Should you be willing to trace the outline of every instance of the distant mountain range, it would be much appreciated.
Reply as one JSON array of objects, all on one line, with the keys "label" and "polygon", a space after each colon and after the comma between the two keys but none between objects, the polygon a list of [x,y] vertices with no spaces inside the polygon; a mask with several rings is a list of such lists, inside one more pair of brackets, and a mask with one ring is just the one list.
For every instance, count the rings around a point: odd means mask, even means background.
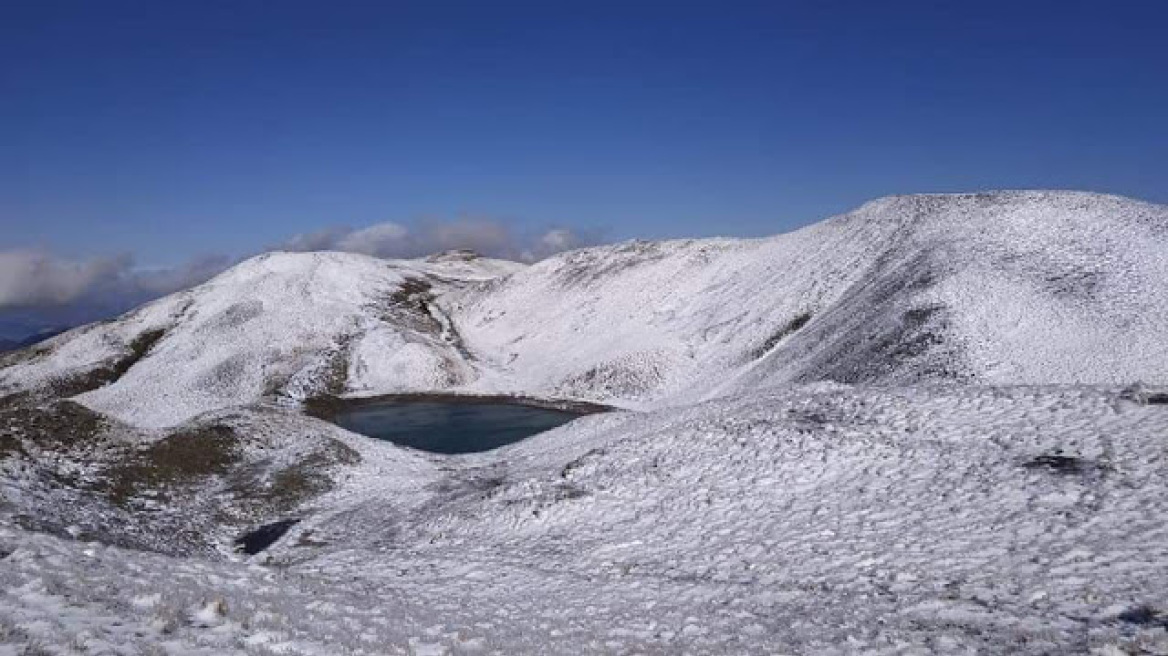
[{"label": "distant mountain range", "polygon": [[0,338],[0,352],[12,351],[28,347],[49,339],[67,331],[70,328],[53,328],[40,331],[30,336],[19,339]]}]

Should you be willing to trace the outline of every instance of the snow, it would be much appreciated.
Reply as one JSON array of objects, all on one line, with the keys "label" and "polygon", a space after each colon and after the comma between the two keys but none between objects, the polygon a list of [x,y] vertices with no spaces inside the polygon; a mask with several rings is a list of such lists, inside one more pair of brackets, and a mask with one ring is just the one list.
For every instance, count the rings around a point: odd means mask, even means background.
[{"label": "snow", "polygon": [[[990,382],[1126,383],[1139,379],[1162,382],[1168,369],[1168,296],[1162,281],[1168,278],[1168,212],[1163,208],[1112,197],[1064,192],[1018,192],[980,195],[898,197],[876,201],[850,213],[789,234],[755,241],[710,240],[620,245],[577,252],[549,259],[504,280],[489,294],[450,302],[467,346],[509,373],[517,389],[654,407],[767,384],[824,380],[894,384],[942,380]],[[767,340],[803,313],[811,315],[806,327],[770,346]],[[915,342],[928,346],[908,357],[894,347]],[[918,329],[910,325],[915,315],[926,320]]]},{"label": "snow", "polygon": [[[1040,387],[879,388],[822,385],[774,390],[711,401],[685,409],[592,416],[493,453],[450,458],[405,480],[371,472],[395,464],[368,450],[365,468],[268,553],[238,562],[177,559],[1,528],[0,631],[29,644],[112,644],[127,654],[164,642],[177,653],[377,654],[432,650],[436,653],[813,653],[999,652],[1078,653],[1109,648],[1168,649],[1164,623],[1119,620],[1128,610],[1168,608],[1168,454],[1162,446],[1168,408],[1129,401],[1114,387]],[[1071,473],[1032,462],[1053,453],[1082,459],[1083,469]]]},{"label": "snow", "polygon": [[48,343],[48,354],[0,370],[0,388],[27,388],[91,368],[114,357],[136,336],[149,330],[162,329],[164,336],[116,382],[79,396],[80,402],[135,425],[152,428],[174,426],[208,411],[280,396],[294,400],[324,392],[335,361],[354,360],[349,367],[353,388],[382,390],[430,388],[447,379],[445,366],[458,366],[461,356],[441,337],[384,316],[393,296],[408,280],[424,278],[439,286],[445,280],[466,284],[489,279],[519,266],[492,260],[460,261],[387,261],[346,253],[272,253],[248,260],[203,285],[150,304],[117,321],[76,330]]},{"label": "snow", "polygon": [[585,400],[643,409],[679,405],[764,385],[824,381],[877,384],[933,382],[1130,384],[1135,381],[1167,382],[1168,362],[1168,209],[1116,197],[1074,192],[1002,192],[981,194],[891,197],[795,232],[759,240],[708,239],[650,243],[632,242],[565,253],[528,267],[452,253],[426,260],[386,261],[344,253],[274,253],[250,260],[200,287],[152,304],[116,322],[75,331],[50,342],[47,355],[0,369],[0,389],[21,390],[94,366],[147,329],[163,329],[165,336],[120,378],[77,399],[90,407],[143,427],[173,426],[215,408],[274,399],[292,402],[321,393],[364,395],[410,392],[506,393]]},{"label": "snow", "polygon": [[[1168,377],[1168,208],[1075,191],[889,197],[793,233],[765,239],[633,242],[566,253],[526,267],[454,253],[425,260],[385,261],[344,253],[272,254],[249,261],[198,288],[152,303],[114,322],[78,329],[48,342],[44,351],[0,359],[0,390],[51,393],[52,383],[118,359],[139,334],[160,329],[163,336],[112,382],[75,399],[118,420],[116,439],[149,442],[182,427],[223,421],[248,438],[246,466],[261,472],[302,461],[319,444],[333,440],[361,456],[331,473],[334,486],[287,515],[301,521],[263,553],[232,555],[226,527],[210,530],[221,550],[186,558],[128,549],[23,529],[15,517],[34,505],[81,524],[90,501],[83,491],[33,492],[17,468],[0,466],[0,649],[138,654],[784,653],[1168,653]],[[437,390],[593,400],[627,409],[588,417],[496,451],[456,456],[425,454],[362,438],[299,413],[298,401],[319,394],[365,395]],[[227,487],[217,478],[168,511],[205,525]]]}]

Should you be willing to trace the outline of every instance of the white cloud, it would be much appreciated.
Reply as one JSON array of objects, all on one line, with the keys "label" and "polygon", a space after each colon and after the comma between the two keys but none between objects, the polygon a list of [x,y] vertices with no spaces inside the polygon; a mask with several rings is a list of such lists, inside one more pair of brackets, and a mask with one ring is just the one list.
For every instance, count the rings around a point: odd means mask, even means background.
[{"label": "white cloud", "polygon": [[128,258],[120,257],[97,259],[81,262],[72,262],[56,258],[45,252],[26,250],[0,252],[0,308],[8,307],[42,305],[61,305],[71,303],[100,284],[114,277],[118,277],[128,264]]},{"label": "white cloud", "polygon": [[15,308],[59,308],[75,304],[95,306],[126,306],[192,286],[210,278],[231,264],[228,258],[220,256],[200,257],[176,267],[147,270],[135,270],[131,256],[127,255],[72,261],[39,250],[0,251],[0,311]]},{"label": "white cloud", "polygon": [[348,233],[352,232],[351,228],[340,226],[333,226],[309,233],[304,233],[295,235],[278,246],[280,250],[299,252],[304,252],[335,249],[335,244]]},{"label": "white cloud", "polygon": [[196,285],[209,279],[236,263],[233,259],[223,255],[207,255],[192,259],[178,266],[136,270],[127,274],[127,287],[131,290],[135,289],[142,295],[148,297],[160,296]]},{"label": "white cloud", "polygon": [[528,234],[515,231],[506,223],[492,218],[471,218],[444,221],[436,220],[423,221],[413,228],[394,222],[385,222],[358,229],[338,226],[295,236],[277,247],[283,250],[298,251],[335,250],[358,253],[385,258],[414,258],[454,249],[470,249],[484,256],[524,261],[534,261],[562,251],[585,246],[597,241],[591,237],[566,228],[556,228],[541,234]]},{"label": "white cloud", "polygon": [[[239,261],[222,255],[202,256],[176,266],[146,269],[134,266],[133,258],[127,255],[72,260],[41,250],[28,249],[0,251],[0,311],[6,316],[16,312],[68,318],[61,320],[72,324],[118,313],[138,304],[201,283]],[[297,235],[276,247],[283,250],[298,251],[338,250],[385,258],[417,258],[452,249],[470,249],[485,256],[522,261],[535,261],[562,251],[598,242],[593,236],[562,227],[540,233],[516,231],[508,222],[482,217],[466,217],[454,220],[425,220],[412,227],[389,221],[357,229],[344,226],[327,227],[314,232]]]},{"label": "white cloud", "polygon": [[553,254],[586,246],[594,242],[589,238],[575,231],[564,228],[556,228],[548,231],[535,240],[533,248],[529,253],[528,259],[536,260],[545,258]]},{"label": "white cloud", "polygon": [[392,256],[405,248],[409,237],[409,230],[403,226],[390,222],[377,224],[340,236],[335,243],[335,250],[339,250],[375,256]]}]

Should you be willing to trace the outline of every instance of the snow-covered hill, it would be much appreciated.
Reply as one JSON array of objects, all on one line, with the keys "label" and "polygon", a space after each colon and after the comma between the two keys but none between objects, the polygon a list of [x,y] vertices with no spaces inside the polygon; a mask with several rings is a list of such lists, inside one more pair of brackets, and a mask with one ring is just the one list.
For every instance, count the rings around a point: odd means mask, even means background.
[{"label": "snow-covered hill", "polygon": [[490,295],[475,295],[455,305],[459,328],[471,349],[492,356],[515,380],[541,392],[615,401],[671,401],[771,383],[819,381],[888,384],[960,379],[988,383],[1163,381],[1168,374],[1168,236],[1168,208],[1092,194],[1049,192],[895,197],[872,202],[850,213],[789,234],[753,241],[712,240],[622,245],[576,252],[550,259],[502,281]]},{"label": "snow-covered hill", "polygon": [[488,455],[446,459],[435,468],[368,451],[364,466],[271,550],[244,563],[168,558],[90,543],[55,539],[0,525],[0,642],[101,653],[252,654],[943,654],[1161,654],[1168,644],[1168,452],[1163,448],[1168,405],[1148,404],[1146,396],[1102,388],[979,387],[876,389],[823,385],[725,398],[688,408],[592,416]]},{"label": "snow-covered hill", "polygon": [[445,388],[465,383],[473,374],[449,329],[449,321],[428,302],[435,293],[517,270],[521,265],[493,260],[440,257],[424,261],[388,262],[361,255],[337,253],[273,253],[250,259],[204,284],[153,302],[119,319],[74,330],[33,349],[0,359],[0,385],[13,390],[43,389],[56,396],[80,394],[78,400],[91,407],[142,426],[173,426],[207,411],[266,400],[296,400],[323,393]]},{"label": "snow-covered hill", "polygon": [[574,398],[642,408],[683,403],[767,384],[824,381],[881,384],[950,381],[989,383],[1126,383],[1168,381],[1168,208],[1107,196],[1068,191],[890,197],[795,232],[765,239],[633,242],[566,253],[528,267],[458,255],[424,261],[384,261],[344,253],[269,254],[247,261],[200,287],[157,301],[118,320],[74,331],[0,363],[0,387],[15,391],[41,385],[82,393],[79,402],[139,426],[174,426],[205,411],[264,400],[296,400],[319,394],[357,395],[440,390]]},{"label": "snow-covered hill", "polygon": [[[343,253],[271,253],[245,262],[205,284],[15,353],[0,355],[0,652],[178,654],[715,653],[1168,653],[1168,451],[1168,208],[1110,196],[1066,191],[888,197],[798,231],[766,239],[635,242],[569,252],[527,267],[456,252],[421,260],[387,261]],[[360,437],[302,413],[305,398],[434,391],[588,400],[629,409],[586,417],[501,450],[459,457],[427,454]],[[278,541],[252,558],[232,553],[232,539],[257,526]]]}]

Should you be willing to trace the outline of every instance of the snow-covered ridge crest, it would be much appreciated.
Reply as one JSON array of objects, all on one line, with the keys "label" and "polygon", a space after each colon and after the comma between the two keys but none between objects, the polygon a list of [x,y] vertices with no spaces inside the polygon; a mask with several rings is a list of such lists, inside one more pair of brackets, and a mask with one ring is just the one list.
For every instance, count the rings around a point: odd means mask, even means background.
[{"label": "snow-covered ridge crest", "polygon": [[491,295],[472,297],[457,306],[466,343],[546,390],[617,401],[676,402],[761,384],[823,380],[881,384],[929,381],[1112,383],[1162,379],[1168,360],[1160,337],[1168,328],[1168,299],[1161,281],[1168,273],[1168,208],[1110,196],[1076,192],[999,192],[979,194],[897,196],[876,200],[856,210],[788,234],[760,240],[703,240],[621,244],[560,255],[500,282]]},{"label": "snow-covered ridge crest", "polygon": [[629,242],[563,253],[528,267],[456,253],[421,260],[389,261],[345,253],[270,253],[249,260],[198,287],[154,302],[111,322],[85,327],[0,361],[0,390],[17,391],[56,385],[90,407],[142,426],[172,426],[208,410],[263,401],[293,401],[319,394],[360,395],[403,392],[511,393],[581,399],[635,407],[672,405],[769,384],[826,380],[847,383],[1100,383],[1163,382],[1168,370],[1168,289],[1168,208],[1119,197],[1080,192],[1012,191],[887,197],[789,234],[754,240],[718,239]]}]

